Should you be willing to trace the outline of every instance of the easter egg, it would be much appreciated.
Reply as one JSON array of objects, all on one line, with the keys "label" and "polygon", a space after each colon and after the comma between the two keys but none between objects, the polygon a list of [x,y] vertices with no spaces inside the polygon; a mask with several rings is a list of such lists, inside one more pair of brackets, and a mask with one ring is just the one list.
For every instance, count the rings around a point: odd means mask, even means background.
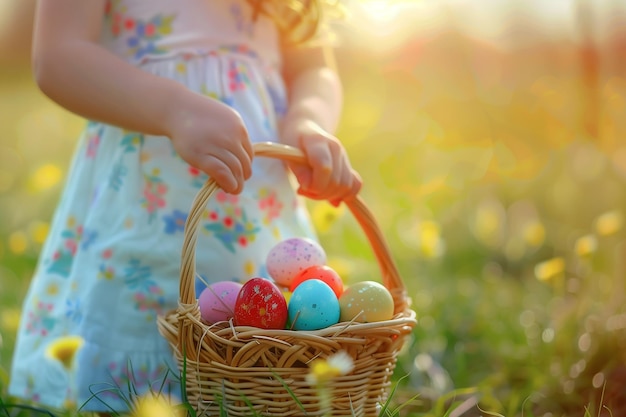
[{"label": "easter egg", "polygon": [[251,326],[266,329],[283,329],[287,321],[288,313],[286,300],[278,287],[272,282],[266,278],[255,277],[245,282],[240,290],[236,300],[234,311],[234,321],[236,326]]},{"label": "easter egg", "polygon": [[330,286],[321,280],[315,279],[310,279],[301,283],[292,293],[288,308],[289,320],[293,329],[298,330],[316,330],[324,328],[339,322],[340,312],[339,302]]},{"label": "easter egg", "polygon": [[337,271],[326,265],[314,265],[305,269],[295,276],[291,283],[290,290],[293,292],[298,285],[309,279],[318,279],[329,285],[338,299],[343,291],[343,282]]},{"label": "easter egg", "polygon": [[273,278],[276,283],[285,287],[289,288],[293,279],[298,273],[307,268],[314,265],[322,265],[326,263],[326,255],[322,247],[316,242],[310,239],[297,237],[284,240],[272,247],[267,256],[266,263],[266,267],[269,275]]},{"label": "easter egg", "polygon": [[373,281],[365,281],[355,283],[345,288],[343,293],[339,299],[340,309],[340,321],[352,321],[353,319],[358,322],[374,322],[388,320],[392,318],[394,313],[394,302],[389,290],[380,283]]},{"label": "easter egg", "polygon": [[231,281],[220,281],[210,285],[203,290],[198,298],[198,303],[202,319],[209,323],[215,323],[221,321],[226,321],[234,316],[234,309],[237,298],[243,284]]},{"label": "easter egg", "polygon": [[292,291],[282,289],[281,292],[283,295],[287,303],[288,305],[291,298],[292,292]]}]

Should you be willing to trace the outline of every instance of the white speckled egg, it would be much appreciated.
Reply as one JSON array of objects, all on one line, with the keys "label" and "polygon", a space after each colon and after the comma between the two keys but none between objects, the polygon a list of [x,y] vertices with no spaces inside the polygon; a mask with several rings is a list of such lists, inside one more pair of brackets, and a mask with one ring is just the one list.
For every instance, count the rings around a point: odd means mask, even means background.
[{"label": "white speckled egg", "polygon": [[370,322],[389,320],[393,318],[394,310],[394,302],[389,290],[380,283],[373,281],[361,281],[353,284],[344,289],[344,291],[339,299],[340,311],[340,321],[345,321]]},{"label": "white speckled egg", "polygon": [[308,267],[316,265],[322,265],[326,263],[326,254],[322,247],[316,242],[310,239],[297,237],[287,239],[280,242],[273,247],[267,255],[266,266],[268,273],[278,285],[288,288],[296,275]]}]

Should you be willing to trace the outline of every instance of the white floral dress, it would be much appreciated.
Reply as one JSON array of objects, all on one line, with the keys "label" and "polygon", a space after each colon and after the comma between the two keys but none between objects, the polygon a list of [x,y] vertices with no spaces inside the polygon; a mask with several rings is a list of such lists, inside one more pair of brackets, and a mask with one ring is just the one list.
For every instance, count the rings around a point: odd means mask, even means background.
[{"label": "white floral dress", "polygon": [[[87,402],[85,410],[125,410],[129,387],[138,392],[159,389],[167,374],[173,376],[163,389],[177,393],[177,370],[169,347],[157,330],[155,317],[177,306],[180,262],[184,222],[196,193],[208,177],[184,162],[175,152],[169,140],[89,121],[78,145],[67,181],[23,309],[11,375],[10,394],[55,407],[74,401],[79,406]],[[287,107],[286,96],[281,74],[277,31],[270,20],[262,16],[253,21],[250,6],[243,0],[112,0],[107,3],[101,40],[104,47],[130,63],[152,73],[180,81],[192,89],[230,105],[242,115],[253,141],[277,141],[277,122]],[[234,280],[243,281],[254,276],[266,276],[264,262],[269,248],[282,239],[294,236],[315,237],[307,213],[294,192],[283,162],[258,157],[254,162],[253,175],[242,194],[236,196],[218,192],[207,205],[197,244],[197,270],[207,281]],[[59,362],[45,356],[49,343],[66,335],[79,335],[86,341],[77,356],[75,373],[67,372]],[[196,295],[203,286],[196,285]]]}]

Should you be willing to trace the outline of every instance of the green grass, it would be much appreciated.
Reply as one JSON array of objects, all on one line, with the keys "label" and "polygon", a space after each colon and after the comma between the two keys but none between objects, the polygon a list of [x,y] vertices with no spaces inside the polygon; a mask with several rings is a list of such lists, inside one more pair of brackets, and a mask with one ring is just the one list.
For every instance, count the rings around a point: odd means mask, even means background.
[{"label": "green grass", "polygon": [[[574,72],[555,76],[523,73],[509,85],[491,86],[499,91],[479,92],[470,80],[456,72],[441,72],[440,62],[425,52],[424,63],[415,73],[390,73],[362,59],[343,63],[346,74],[346,111],[340,134],[364,180],[363,197],[379,220],[420,320],[398,363],[389,415],[429,417],[490,415],[512,417],[601,417],[623,413],[626,360],[626,318],[624,308],[624,226],[606,229],[606,213],[621,211],[625,206],[624,178],[617,150],[586,135],[579,125],[577,99],[583,86]],[[34,232],[38,223],[49,221],[61,184],[48,187],[37,182],[37,169],[46,163],[65,167],[82,121],[58,109],[38,93],[26,74],[3,74],[0,80],[0,252],[0,416],[46,415],[46,411],[2,409],[2,405],[16,401],[5,396],[14,339],[14,315],[19,313],[40,245]],[[378,269],[359,228],[347,214],[320,236],[333,261],[343,266],[350,279],[378,279]],[[536,269],[543,261],[560,258],[563,266],[552,274]],[[618,113],[605,113],[604,124],[620,132]],[[510,103],[494,105],[489,99],[506,91],[511,95]],[[554,108],[554,93],[575,109]],[[587,236],[596,244],[588,251],[581,250],[581,238]],[[364,120],[360,114],[377,114]],[[476,91],[462,96],[458,91]],[[411,105],[420,96],[419,105]]]}]

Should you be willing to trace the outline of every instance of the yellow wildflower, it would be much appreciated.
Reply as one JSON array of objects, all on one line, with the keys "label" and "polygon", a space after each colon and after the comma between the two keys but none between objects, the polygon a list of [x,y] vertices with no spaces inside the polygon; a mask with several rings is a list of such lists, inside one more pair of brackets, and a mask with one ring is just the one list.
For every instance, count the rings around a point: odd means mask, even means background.
[{"label": "yellow wildflower", "polygon": [[17,331],[19,325],[21,314],[19,310],[14,308],[6,308],[0,315],[0,327],[11,333]]},{"label": "yellow wildflower", "polygon": [[167,400],[164,396],[148,393],[138,399],[132,412],[131,417],[170,417],[177,416],[180,414],[178,409]]},{"label": "yellow wildflower", "polygon": [[506,220],[506,214],[500,202],[496,200],[487,200],[479,205],[472,221],[472,230],[477,239],[482,243],[491,247],[496,247],[501,245],[504,233]]},{"label": "yellow wildflower", "polygon": [[55,340],[49,344],[46,350],[46,356],[51,359],[58,360],[64,367],[68,371],[72,369],[77,351],[81,348],[85,341],[79,336],[65,336]]},{"label": "yellow wildflower", "polygon": [[575,253],[581,257],[589,255],[597,250],[598,243],[596,237],[592,235],[588,235],[580,237],[576,240],[575,247]]},{"label": "yellow wildflower", "polygon": [[74,400],[70,399],[66,399],[63,404],[63,408],[67,410],[76,410],[76,403]]},{"label": "yellow wildflower", "polygon": [[29,241],[27,235],[22,231],[15,231],[9,235],[8,242],[8,246],[10,251],[14,254],[19,255],[25,253],[29,246]]},{"label": "yellow wildflower", "polygon": [[436,258],[442,255],[444,248],[443,241],[441,237],[440,228],[436,222],[432,221],[425,221],[419,224],[419,233],[420,247],[422,255],[427,258]]},{"label": "yellow wildflower", "polygon": [[314,203],[312,210],[312,219],[317,231],[321,233],[325,233],[328,232],[345,211],[344,204],[336,207],[325,201],[319,201]]},{"label": "yellow wildflower", "polygon": [[559,257],[556,257],[549,260],[540,263],[535,266],[535,274],[537,278],[541,281],[547,281],[552,279],[558,276],[564,272],[565,268],[565,262],[563,258]]},{"label": "yellow wildflower", "polygon": [[312,362],[309,373],[305,379],[311,384],[322,384],[331,380],[336,377],[345,375],[352,371],[354,367],[354,364],[351,356],[344,351],[339,351],[325,359],[318,359]]},{"label": "yellow wildflower", "polygon": [[31,176],[29,186],[35,191],[39,191],[43,190],[48,189],[56,185],[61,181],[63,176],[63,172],[60,167],[54,164],[44,164],[37,169]]},{"label": "yellow wildflower", "polygon": [[624,220],[621,212],[616,210],[610,211],[603,214],[598,217],[595,222],[595,227],[598,234],[602,236],[605,236],[613,234],[623,227]]},{"label": "yellow wildflower", "polygon": [[532,247],[539,247],[544,243],[546,231],[542,223],[537,220],[528,223],[524,225],[523,232],[523,236],[526,243]]},{"label": "yellow wildflower", "polygon": [[48,234],[49,230],[49,224],[45,222],[36,221],[31,224],[30,229],[31,238],[35,243],[39,244],[43,244]]}]

